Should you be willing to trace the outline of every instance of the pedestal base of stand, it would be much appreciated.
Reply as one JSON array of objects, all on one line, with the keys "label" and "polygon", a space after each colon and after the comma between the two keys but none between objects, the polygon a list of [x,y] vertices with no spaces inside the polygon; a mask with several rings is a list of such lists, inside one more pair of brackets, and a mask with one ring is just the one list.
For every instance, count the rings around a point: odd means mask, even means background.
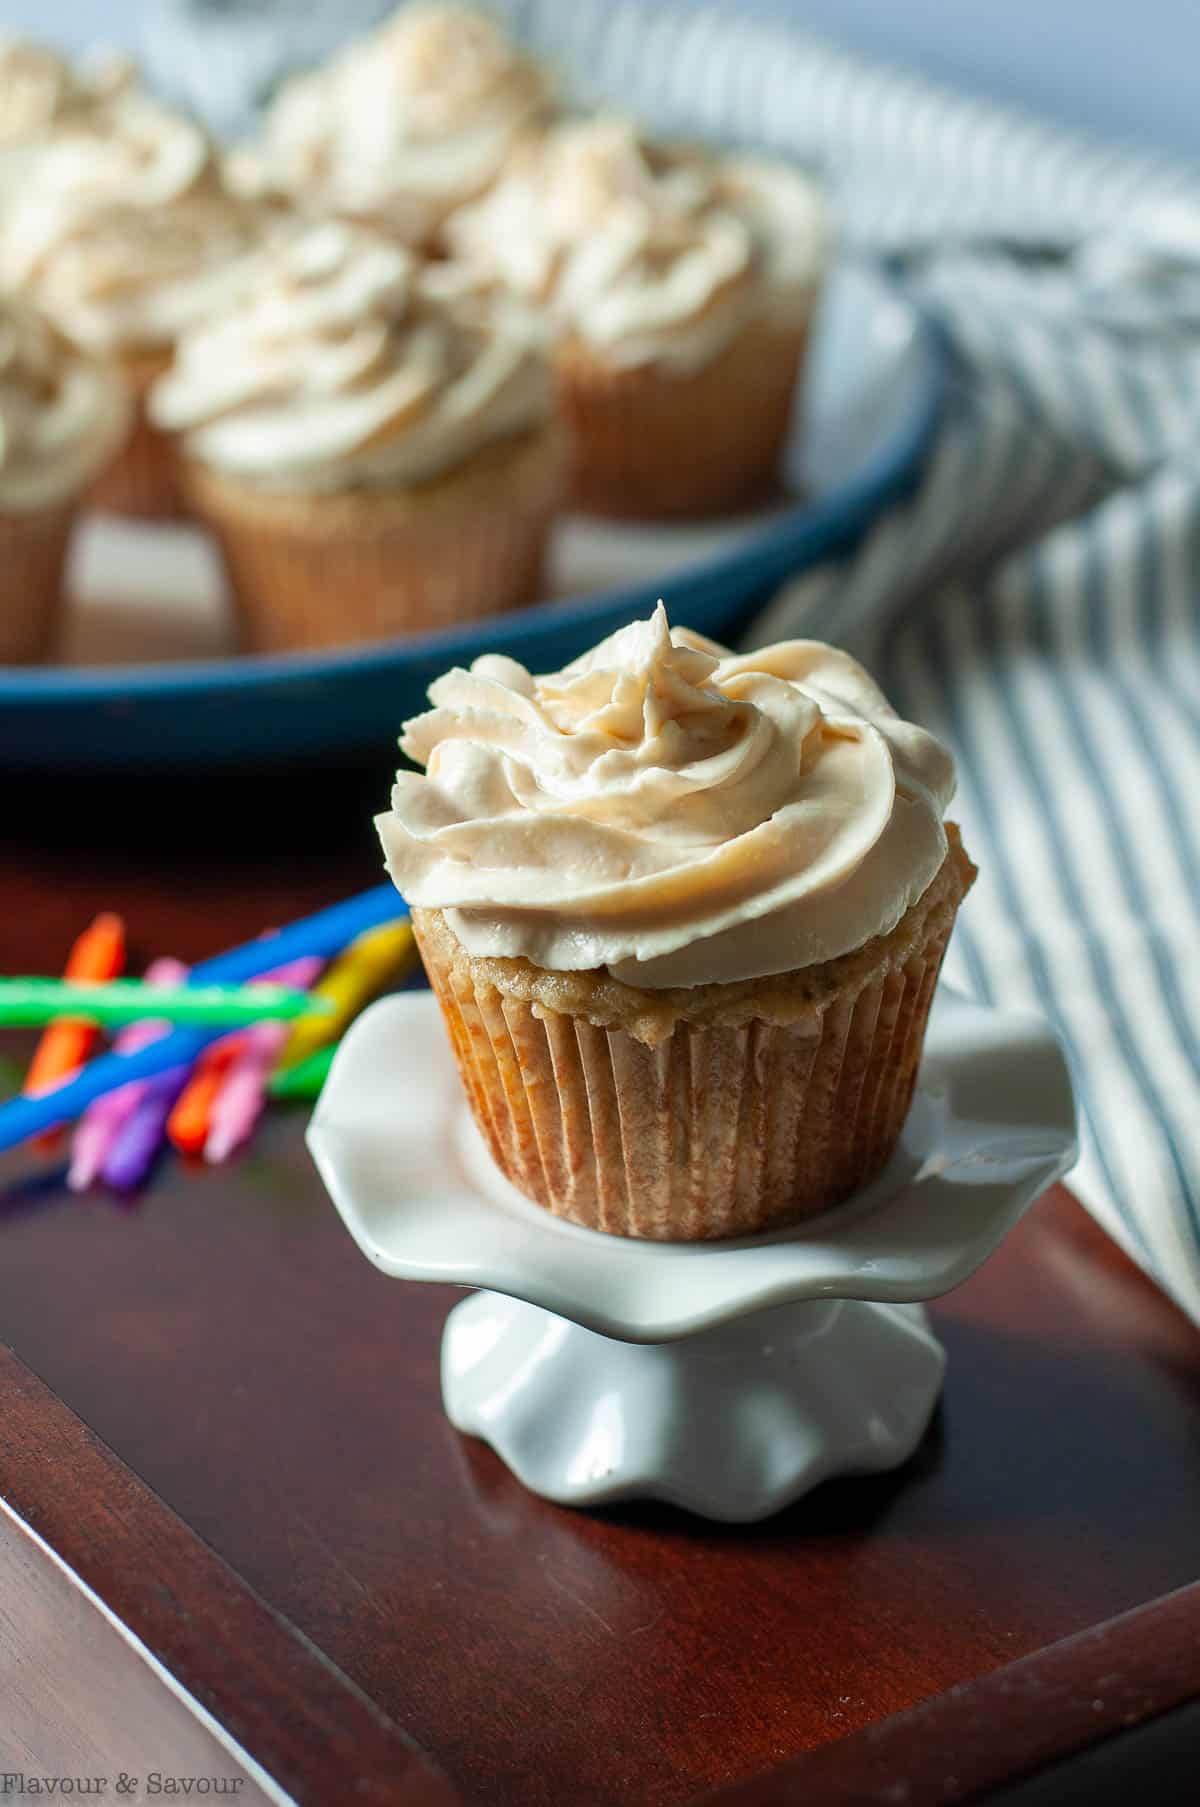
[{"label": "pedestal base of stand", "polygon": [[894,1160],[865,1193],[825,1217],[761,1236],[695,1245],[626,1240],[564,1222],[522,1196],[497,1171],[476,1132],[462,1133],[465,1109],[457,1065],[431,994],[409,993],[379,1000],[347,1032],[308,1130],[309,1144],[337,1207],[364,1255],[390,1276],[483,1288],[451,1312],[443,1344],[443,1395],[453,1424],[488,1441],[528,1487],[558,1502],[585,1505],[640,1498],[664,1499],[716,1520],[747,1521],[767,1516],[833,1475],[880,1471],[900,1465],[919,1443],[940,1390],[945,1358],[917,1301],[944,1295],[979,1267],[1031,1202],[1074,1163],[1075,1109],[1065,1058],[1045,1022],[973,1004],[942,987],[934,999],[917,1093]]},{"label": "pedestal base of stand", "polygon": [[526,1487],[561,1504],[594,1505],[632,1499],[661,1499],[717,1521],[748,1522],[769,1516],[833,1475],[882,1471],[902,1464],[921,1441],[940,1391],[946,1359],[921,1306],[841,1301],[802,1302],[762,1310],[676,1342],[635,1344],[604,1337],[528,1302],[480,1291],[453,1308],[442,1344],[442,1385],[446,1412],[456,1428],[487,1440]]}]

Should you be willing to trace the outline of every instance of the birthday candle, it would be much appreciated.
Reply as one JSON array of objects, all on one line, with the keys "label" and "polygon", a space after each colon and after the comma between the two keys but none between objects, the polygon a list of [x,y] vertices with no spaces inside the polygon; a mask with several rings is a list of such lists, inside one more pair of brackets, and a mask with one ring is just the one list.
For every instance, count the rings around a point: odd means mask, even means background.
[{"label": "birthday candle", "polygon": [[299,1062],[325,1043],[339,1038],[349,1023],[385,985],[404,976],[417,962],[416,946],[410,923],[405,919],[380,926],[358,936],[333,963],[326,974],[312,989],[312,998],[325,1000],[331,1007],[327,1014],[297,1023],[285,1041],[279,1063],[284,1068]]},{"label": "birthday candle", "polygon": [[[263,1024],[214,1044],[201,1059],[196,1072],[173,1108],[167,1127],[169,1137],[179,1152],[189,1155],[204,1153],[206,1159],[224,1159],[224,1155],[210,1156],[208,1148],[218,1102],[248,1047],[269,1047],[272,1062],[287,1036],[284,1025]],[[303,990],[319,977],[325,962],[317,956],[305,956],[261,976],[255,983],[282,985]],[[253,1088],[248,1075],[256,1069],[252,1059],[237,1085],[235,1096],[244,1095],[249,1110]],[[226,1122],[235,1120],[237,1106],[226,1106]],[[257,1030],[276,1029],[272,1036],[260,1037]],[[250,1131],[261,1107],[261,1102],[249,1124]],[[223,1137],[213,1145],[219,1148]]]},{"label": "birthday candle", "polygon": [[286,1038],[286,1028],[279,1024],[263,1022],[247,1032],[242,1050],[234,1061],[213,1104],[210,1126],[203,1150],[206,1162],[219,1163],[250,1138],[267,1101],[267,1083],[272,1068]]},{"label": "birthday candle", "polygon": [[268,1019],[295,1019],[312,1013],[329,1014],[332,1007],[320,999],[314,1003],[306,991],[274,986],[152,986],[141,980],[118,979],[77,983],[37,977],[0,977],[0,1025],[18,1026],[49,1022],[72,1011],[90,1023],[128,1023],[154,1016],[173,1022],[230,1026]]},{"label": "birthday candle", "polygon": [[167,1135],[178,1152],[186,1156],[200,1155],[208,1136],[213,1104],[224,1082],[225,1076],[241,1048],[246,1032],[240,1031],[212,1044],[202,1055],[173,1108],[167,1121]]},{"label": "birthday candle", "polygon": [[256,979],[249,981],[250,985],[271,985],[297,991],[307,991],[321,975],[326,963],[320,956],[306,955],[294,959],[283,965],[264,973]]},{"label": "birthday candle", "polygon": [[[79,1122],[72,1137],[67,1183],[72,1191],[85,1192],[100,1174],[111,1147],[122,1127],[136,1109],[148,1082],[132,1082],[97,1101]],[[132,1024],[115,1039],[114,1047],[118,1052],[129,1053],[152,1042],[169,1029],[169,1025],[151,1020],[144,1024]]]},{"label": "birthday candle", "polygon": [[191,1067],[181,1064],[146,1081],[144,1091],[133,1112],[117,1133],[104,1159],[99,1175],[105,1184],[120,1192],[131,1191],[145,1181],[163,1141],[166,1122],[176,1098],[187,1082]]},{"label": "birthday candle", "polygon": [[[27,1094],[34,1094],[48,1089],[83,1063],[97,1040],[97,1030],[93,1024],[65,1018],[49,1025],[38,1043],[23,1088]],[[120,917],[112,913],[101,913],[77,939],[70,950],[64,969],[64,979],[76,984],[111,979],[123,970],[125,955],[124,923]]]},{"label": "birthday candle", "polygon": [[[71,1077],[85,1062],[98,1041],[98,1031],[93,1023],[65,1017],[49,1024],[38,1042],[22,1090],[27,1096],[49,1091]],[[125,932],[123,920],[112,912],[101,913],[73,944],[64,967],[64,979],[78,983],[110,979],[123,970],[125,958]],[[54,1131],[42,1137],[42,1146],[53,1146]]]},{"label": "birthday candle", "polygon": [[[67,1183],[72,1190],[85,1191],[100,1173],[117,1134],[136,1109],[144,1094],[147,1082],[132,1082],[97,1100],[86,1109],[77,1126],[72,1141]],[[163,1020],[151,1019],[129,1025],[115,1038],[114,1047],[118,1052],[129,1052],[146,1045],[170,1031],[170,1025]],[[151,963],[144,974],[148,982],[162,985],[182,983],[188,970],[180,961],[164,956]]]},{"label": "birthday candle", "polygon": [[[77,1116],[86,1106],[120,1084],[157,1075],[182,1062],[192,1064],[205,1048],[221,1037],[220,1029],[175,1028],[170,1035],[129,1055],[105,1054],[95,1059],[53,1093],[34,1098],[21,1096],[0,1104],[0,1150],[11,1148],[62,1120]],[[263,972],[282,958],[306,954],[327,957],[344,947],[348,939],[372,924],[394,921],[407,907],[388,882],[290,924],[268,939],[256,939],[200,963],[192,971],[193,982],[239,984]]]},{"label": "birthday candle", "polygon": [[270,1077],[268,1084],[269,1097],[279,1100],[311,1100],[316,1098],[322,1089],[340,1044],[331,1043],[291,1066],[278,1068]]},{"label": "birthday candle", "polygon": [[[154,1163],[175,1108],[191,1077],[191,1068],[182,1065],[144,1083],[133,1111],[118,1131],[103,1162],[100,1173],[105,1183],[120,1193],[134,1190],[146,1180]],[[262,976],[263,985],[302,987],[318,974],[323,963],[317,957],[305,957]],[[287,1034],[284,1024],[263,1024],[262,1029],[273,1028],[279,1041]],[[225,1038],[236,1045],[239,1038]]]}]

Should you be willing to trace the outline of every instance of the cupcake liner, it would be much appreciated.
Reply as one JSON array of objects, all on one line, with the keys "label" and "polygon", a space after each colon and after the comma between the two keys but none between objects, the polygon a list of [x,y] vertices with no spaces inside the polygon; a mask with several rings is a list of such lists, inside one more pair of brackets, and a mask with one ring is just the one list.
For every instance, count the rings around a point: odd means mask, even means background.
[{"label": "cupcake liner", "polygon": [[[665,1038],[651,1043],[620,1027],[554,1009],[533,995],[518,995],[495,981],[505,962],[475,960],[456,942],[439,911],[413,910],[414,929],[448,1028],[472,1112],[499,1168],[521,1192],[556,1215],[608,1233],[659,1240],[702,1240],[750,1234],[815,1215],[846,1199],[883,1169],[896,1144],[911,1102],[933,993],[959,901],[974,872],[955,842],[940,875],[892,934],[869,946],[870,958],[829,963],[829,984],[814,983],[812,1009],[787,1021],[746,1016],[747,987],[704,987],[706,1017],[680,1016]],[[726,1021],[712,994],[737,992]],[[762,982],[763,1007],[770,1009],[771,986]]]},{"label": "cupcake liner", "polygon": [[444,478],[394,494],[275,496],[245,488],[193,462],[181,465],[184,493],[220,543],[229,576],[244,649],[258,653],[317,648],[437,629],[529,602],[539,595],[548,532],[565,484],[565,447],[557,434],[549,431],[491,448]]},{"label": "cupcake liner", "polygon": [[88,504],[94,508],[127,517],[154,520],[177,520],[186,513],[179,488],[175,447],[170,438],[155,427],[147,417],[145,402],[149,387],[170,361],[168,357],[147,358],[127,362],[125,372],[134,394],[133,419],[129,434],[119,451],[88,487]]},{"label": "cupcake liner", "polygon": [[89,487],[88,502],[92,508],[127,517],[148,520],[171,520],[181,518],[185,512],[178,488],[174,448],[169,439],[150,424],[139,400],[129,437],[110,463]]},{"label": "cupcake liner", "polygon": [[47,656],[60,613],[63,573],[77,504],[74,496],[67,501],[32,513],[0,513],[0,665],[36,662]]},{"label": "cupcake liner", "polygon": [[625,369],[605,366],[577,344],[567,344],[557,354],[556,373],[560,404],[573,436],[574,473],[572,495],[576,506],[595,513],[640,517],[688,517],[730,508],[770,491],[776,482],[780,454],[788,432],[795,389],[807,345],[808,321],[787,327],[761,320],[747,326],[711,360],[695,370],[677,371],[661,364]]}]

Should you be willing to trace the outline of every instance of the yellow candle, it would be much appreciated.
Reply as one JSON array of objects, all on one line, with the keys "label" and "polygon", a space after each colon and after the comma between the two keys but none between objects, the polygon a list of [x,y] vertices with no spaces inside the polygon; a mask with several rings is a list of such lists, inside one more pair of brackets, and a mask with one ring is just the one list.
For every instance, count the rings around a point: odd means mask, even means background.
[{"label": "yellow candle", "polygon": [[338,1039],[355,1016],[385,987],[405,977],[418,962],[415,942],[410,922],[406,918],[365,932],[350,943],[311,990],[310,997],[323,999],[329,1007],[325,1014],[297,1021],[282,1051],[277,1069],[281,1071],[304,1059],[329,1042]]}]

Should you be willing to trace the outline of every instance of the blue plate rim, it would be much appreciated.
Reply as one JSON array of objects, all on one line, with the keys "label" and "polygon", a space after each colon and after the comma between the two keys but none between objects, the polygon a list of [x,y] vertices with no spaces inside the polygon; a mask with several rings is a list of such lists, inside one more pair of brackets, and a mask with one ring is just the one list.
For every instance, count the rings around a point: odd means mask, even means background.
[{"label": "blue plate rim", "polygon": [[[705,557],[670,574],[670,586],[713,586],[750,564],[762,572],[764,583],[791,575],[813,543],[832,553],[868,521],[880,506],[911,483],[932,443],[944,408],[951,351],[940,325],[896,281],[881,262],[857,258],[852,261],[901,300],[914,317],[919,364],[916,399],[896,430],[874,447],[856,473],[824,501],[799,505],[715,556]],[[405,663],[411,657],[450,654],[477,641],[481,621],[475,620],[448,629],[338,651],[263,655],[157,664],[50,669],[0,665],[0,706],[68,706],[108,697],[170,697],[312,682]],[[642,605],[647,585],[638,583],[580,598],[545,601],[493,617],[504,624],[505,645],[518,647],[550,622],[580,626],[595,616]]]}]

